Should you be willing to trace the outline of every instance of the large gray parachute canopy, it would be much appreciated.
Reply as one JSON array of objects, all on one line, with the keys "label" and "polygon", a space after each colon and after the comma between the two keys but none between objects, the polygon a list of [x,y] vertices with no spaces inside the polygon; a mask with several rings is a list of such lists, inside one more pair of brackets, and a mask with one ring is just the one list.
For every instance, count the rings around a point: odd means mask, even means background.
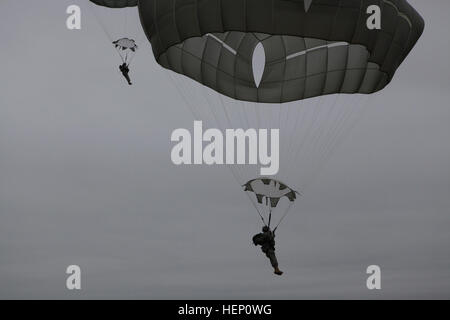
[{"label": "large gray parachute canopy", "polygon": [[[142,25],[152,45],[157,62],[166,68],[189,77],[225,95],[238,100],[268,103],[281,103],[334,93],[372,93],[383,89],[392,79],[395,72],[419,39],[424,29],[424,20],[406,0],[139,0],[139,8]],[[367,11],[370,5],[378,5],[381,10],[381,29],[369,30],[367,20],[370,16]],[[262,64],[264,68],[261,72],[254,70],[256,51],[263,46]]]},{"label": "large gray parachute canopy", "polygon": [[112,8],[119,8],[134,7],[138,5],[138,0],[89,0],[92,2],[100,6]]},{"label": "large gray parachute canopy", "polygon": [[265,178],[260,178],[258,179],[250,180],[243,186],[245,191],[254,193],[257,199],[258,203],[264,204],[264,200],[266,205],[272,208],[276,208],[281,198],[286,197],[289,201],[294,202],[297,198],[298,193],[289,187],[285,184],[279,181],[273,179]]}]

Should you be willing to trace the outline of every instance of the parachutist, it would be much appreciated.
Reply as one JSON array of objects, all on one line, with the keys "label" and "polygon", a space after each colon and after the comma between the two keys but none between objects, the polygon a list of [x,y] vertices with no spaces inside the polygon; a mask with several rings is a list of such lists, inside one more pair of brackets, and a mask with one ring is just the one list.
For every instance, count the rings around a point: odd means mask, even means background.
[{"label": "parachutist", "polygon": [[[129,66],[133,59],[138,49],[138,45],[136,43],[134,39],[127,37],[120,38],[114,41],[110,32],[105,26],[103,21],[97,17],[97,13],[95,15],[105,34],[111,41],[111,42],[121,59],[123,64],[119,66],[120,71],[127,81],[129,85],[132,85],[129,75]],[[90,2],[94,4],[94,7],[99,7],[98,11],[103,12],[105,9],[105,15],[109,15],[108,12],[117,11],[117,9],[123,9],[125,10],[118,10],[123,12],[125,18],[127,17],[127,12],[125,9],[130,8],[137,7],[138,3],[138,0],[90,0]],[[126,23],[127,19],[125,19]]]},{"label": "parachutist", "polygon": [[122,74],[125,78],[130,86],[131,84],[132,86],[132,83],[129,76],[129,68],[127,64],[125,63],[123,63],[123,64],[119,66],[119,68]]},{"label": "parachutist", "polygon": [[256,234],[253,238],[253,242],[255,246],[260,245],[263,253],[268,257],[274,270],[274,274],[281,276],[283,273],[279,268],[277,259],[275,253],[275,231],[271,231],[270,226],[264,226],[262,229],[262,233]]}]

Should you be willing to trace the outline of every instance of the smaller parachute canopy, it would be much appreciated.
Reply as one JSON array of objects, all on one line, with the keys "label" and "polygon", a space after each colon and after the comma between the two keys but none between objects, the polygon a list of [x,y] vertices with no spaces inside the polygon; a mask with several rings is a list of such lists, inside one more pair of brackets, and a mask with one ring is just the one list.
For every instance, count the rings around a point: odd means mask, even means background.
[{"label": "smaller parachute canopy", "polygon": [[137,43],[136,45],[135,40],[127,38],[122,38],[113,42],[114,47],[121,50],[123,51],[128,50],[135,52],[138,48]]},{"label": "smaller parachute canopy", "polygon": [[294,202],[297,198],[298,192],[292,189],[285,184],[279,181],[273,179],[265,178],[260,178],[248,181],[244,186],[244,191],[254,193],[257,199],[258,203],[263,204],[263,201],[272,208],[276,208],[281,198],[286,197],[289,201]]}]

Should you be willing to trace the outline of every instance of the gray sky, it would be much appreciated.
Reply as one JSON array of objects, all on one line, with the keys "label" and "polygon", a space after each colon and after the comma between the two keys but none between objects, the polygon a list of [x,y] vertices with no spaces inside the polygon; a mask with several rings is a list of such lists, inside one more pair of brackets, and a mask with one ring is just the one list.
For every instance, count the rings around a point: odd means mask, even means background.
[{"label": "gray sky", "polygon": [[[267,260],[250,242],[251,237],[260,227],[253,208],[225,167],[175,167],[170,160],[170,133],[177,128],[191,128],[193,119],[161,68],[154,61],[149,44],[144,42],[133,64],[132,75],[135,85],[127,88],[117,69],[118,61],[99,25],[86,5],[87,1],[24,1],[2,0],[0,4],[0,29],[2,33],[2,75],[0,85],[0,298],[64,298],[192,298],[279,299],[310,298],[450,298],[450,196],[450,125],[450,65],[448,58],[450,43],[448,39],[450,2],[446,0],[409,1],[427,21],[424,34],[389,86],[369,103],[367,113],[340,147],[279,232],[277,244],[278,257],[286,275],[273,277]],[[65,29],[65,9],[70,4],[81,4],[83,11],[83,28],[80,32]],[[65,268],[72,264],[80,265],[83,273],[81,293],[65,290]],[[372,263],[382,266],[382,290],[375,292],[365,289],[366,267]]]}]

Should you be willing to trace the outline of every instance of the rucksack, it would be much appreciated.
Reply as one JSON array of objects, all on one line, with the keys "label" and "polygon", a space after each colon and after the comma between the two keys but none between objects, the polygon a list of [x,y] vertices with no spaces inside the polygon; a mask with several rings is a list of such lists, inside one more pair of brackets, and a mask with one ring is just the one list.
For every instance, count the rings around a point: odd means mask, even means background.
[{"label": "rucksack", "polygon": [[264,243],[264,234],[260,233],[261,234],[255,234],[257,235],[253,236],[252,240],[255,246],[259,245],[263,245]]}]

